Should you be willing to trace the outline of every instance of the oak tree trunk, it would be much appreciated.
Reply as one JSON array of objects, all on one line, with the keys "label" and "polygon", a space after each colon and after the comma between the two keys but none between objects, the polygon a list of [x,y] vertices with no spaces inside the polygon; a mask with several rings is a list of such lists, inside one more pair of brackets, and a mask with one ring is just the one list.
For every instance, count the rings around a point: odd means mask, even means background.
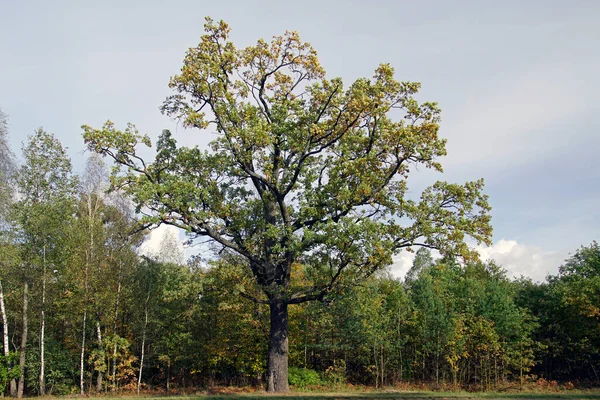
[{"label": "oak tree trunk", "polygon": [[288,380],[288,357],[289,353],[288,332],[288,304],[280,300],[275,300],[270,305],[270,337],[268,359],[268,392],[285,392],[289,391]]}]

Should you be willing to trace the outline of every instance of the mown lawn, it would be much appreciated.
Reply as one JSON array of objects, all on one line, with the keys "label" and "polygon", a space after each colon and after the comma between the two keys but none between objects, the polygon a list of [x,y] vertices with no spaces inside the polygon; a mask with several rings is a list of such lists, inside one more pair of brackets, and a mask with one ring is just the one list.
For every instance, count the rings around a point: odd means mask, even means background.
[{"label": "mown lawn", "polygon": [[[474,399],[541,399],[600,399],[600,390],[588,391],[575,391],[552,393],[495,393],[491,392],[485,393],[453,392],[401,392],[397,391],[373,392],[346,392],[336,393],[308,392],[304,393],[294,392],[287,394],[268,394],[263,392],[257,393],[227,394],[214,394],[190,396],[132,396],[129,398],[171,400],[232,400],[236,399],[243,400],[315,400],[319,399],[342,400],[414,400],[423,399],[428,400],[432,399],[443,400],[459,399],[463,400]],[[99,399],[107,400],[107,396]]]}]

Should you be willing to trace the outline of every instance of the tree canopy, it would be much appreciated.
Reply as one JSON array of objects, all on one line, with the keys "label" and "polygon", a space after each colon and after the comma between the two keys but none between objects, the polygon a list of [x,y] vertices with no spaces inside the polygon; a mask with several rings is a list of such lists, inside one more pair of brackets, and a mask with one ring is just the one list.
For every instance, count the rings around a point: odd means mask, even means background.
[{"label": "tree canopy", "polygon": [[[180,73],[171,78],[169,86],[176,92],[167,98],[161,108],[164,114],[178,119],[188,128],[215,129],[218,135],[209,149],[178,147],[170,132],[164,130],[158,141],[155,160],[147,163],[138,153],[139,144],[150,145],[149,137],[141,135],[132,124],[121,132],[109,121],[100,129],[84,126],[84,139],[91,150],[112,157],[122,171],[113,173],[113,184],[133,197],[147,224],[172,224],[200,237],[209,237],[228,251],[239,254],[265,295],[254,300],[268,303],[280,311],[272,310],[287,325],[287,305],[322,298],[338,285],[364,278],[391,262],[394,252],[417,245],[438,249],[443,254],[475,255],[464,240],[469,236],[477,242],[489,243],[491,233],[489,207],[482,180],[459,185],[439,181],[424,191],[419,201],[407,198],[407,176],[417,165],[442,171],[438,158],[446,154],[445,141],[438,136],[440,111],[435,103],[415,100],[420,83],[396,81],[391,65],[379,64],[372,78],[359,78],[345,89],[341,78],[327,79],[314,49],[293,31],[239,50],[229,39],[229,25],[208,19],[199,45],[188,50]],[[293,264],[302,264],[310,283],[296,286],[290,279]],[[282,390],[287,390],[287,358],[285,370],[278,374],[271,370]]]}]

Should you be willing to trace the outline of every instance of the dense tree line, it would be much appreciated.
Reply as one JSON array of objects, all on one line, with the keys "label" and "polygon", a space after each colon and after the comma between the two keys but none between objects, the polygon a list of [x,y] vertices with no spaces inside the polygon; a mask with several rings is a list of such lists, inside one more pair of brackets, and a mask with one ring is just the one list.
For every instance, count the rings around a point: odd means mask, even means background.
[{"label": "dense tree line", "polygon": [[[82,176],[73,175],[69,158],[58,139],[40,129],[30,136],[23,149],[24,164],[17,168],[7,141],[4,121],[0,137],[2,194],[7,199],[2,211],[0,290],[2,313],[2,353],[0,357],[0,392],[16,396],[152,389],[168,390],[211,385],[265,385],[269,329],[269,305],[250,300],[262,290],[236,254],[223,252],[207,266],[195,258],[183,265],[171,261],[177,245],[165,240],[155,257],[140,257],[136,251],[144,237],[127,200],[117,194],[106,195],[107,175],[102,160],[92,155]],[[600,382],[600,246],[595,242],[576,251],[554,276],[539,284],[526,279],[511,280],[494,262],[461,263],[449,257],[435,260],[427,249],[420,249],[404,281],[379,271],[355,286],[348,280],[322,301],[290,306],[289,345],[293,385],[347,383],[383,386],[403,382],[427,382],[435,387],[468,387],[487,389],[510,382],[522,383],[533,375],[562,381]],[[300,288],[309,278],[310,270],[294,263],[290,282]]]}]

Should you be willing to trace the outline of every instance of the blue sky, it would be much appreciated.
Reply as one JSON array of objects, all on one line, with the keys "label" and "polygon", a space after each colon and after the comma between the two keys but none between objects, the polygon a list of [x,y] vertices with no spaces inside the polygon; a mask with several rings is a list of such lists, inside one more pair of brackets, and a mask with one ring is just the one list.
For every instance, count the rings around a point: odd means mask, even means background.
[{"label": "blue sky", "polygon": [[[347,84],[358,77],[370,76],[378,63],[389,62],[395,67],[398,79],[422,82],[421,100],[438,101],[443,111],[441,135],[448,139],[448,156],[442,161],[446,172],[439,177],[424,171],[411,179],[415,193],[436,178],[459,182],[484,177],[493,208],[494,246],[481,250],[484,257],[495,257],[512,275],[525,274],[541,280],[547,272],[555,273],[562,260],[579,247],[600,238],[600,159],[596,154],[600,148],[600,102],[597,97],[600,81],[600,1],[575,1],[327,1],[234,1],[230,2],[166,1],[4,1],[0,7],[0,108],[9,115],[11,142],[15,154],[20,152],[21,142],[39,126],[55,134],[68,147],[76,170],[81,170],[87,155],[82,153],[81,124],[99,126],[109,117],[120,127],[131,121],[154,138],[164,127],[173,130],[181,145],[207,144],[211,134],[184,130],[157,110],[168,93],[167,80],[180,69],[185,50],[199,42],[205,16],[226,20],[232,28],[232,38],[239,48],[293,29],[314,46],[329,77],[342,76]],[[401,275],[411,258],[401,254],[393,270]]]}]

